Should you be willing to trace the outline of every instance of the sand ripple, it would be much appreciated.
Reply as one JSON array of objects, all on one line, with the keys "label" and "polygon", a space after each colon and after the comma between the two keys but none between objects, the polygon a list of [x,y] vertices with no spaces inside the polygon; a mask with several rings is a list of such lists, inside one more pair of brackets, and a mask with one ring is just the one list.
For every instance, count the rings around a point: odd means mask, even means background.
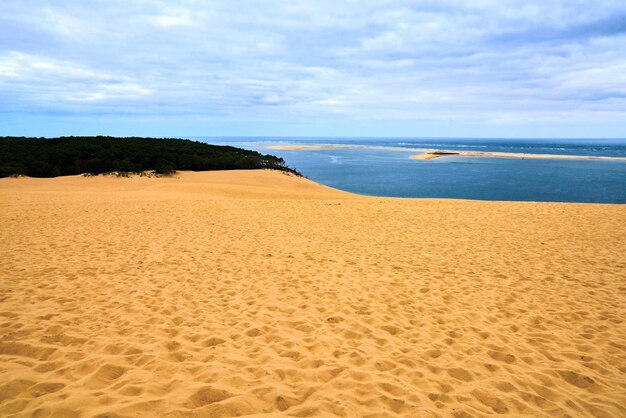
[{"label": "sand ripple", "polygon": [[623,205],[596,205],[361,198],[320,187],[308,181],[272,172],[232,172],[228,173],[184,173],[179,179],[144,179],[62,178],[50,180],[10,179],[0,180],[0,415],[7,416],[121,417],[342,416],[350,417],[437,416],[473,417],[502,415],[626,417],[626,211]]}]

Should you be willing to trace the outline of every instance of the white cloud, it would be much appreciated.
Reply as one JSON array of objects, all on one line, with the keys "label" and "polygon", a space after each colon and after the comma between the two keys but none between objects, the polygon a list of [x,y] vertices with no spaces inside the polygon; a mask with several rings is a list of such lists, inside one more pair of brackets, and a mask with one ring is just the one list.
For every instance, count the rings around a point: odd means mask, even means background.
[{"label": "white cloud", "polygon": [[141,98],[152,93],[152,90],[141,85],[130,77],[94,69],[75,63],[47,58],[19,52],[12,51],[0,56],[0,85],[19,93],[17,99],[25,104],[29,103],[62,108],[69,102],[75,101],[92,102],[110,101],[121,99],[125,100]]},{"label": "white cloud", "polygon": [[119,114],[176,115],[184,114],[283,119],[315,119],[329,114],[383,120],[492,120],[563,119],[569,114],[589,120],[626,118],[626,79],[626,28],[619,26],[619,16],[626,17],[626,3],[606,0],[515,1],[403,0],[353,1],[349,0],[289,1],[244,0],[235,2],[184,0],[175,1],[122,0],[85,2],[66,0],[25,0],[21,2],[0,2],[0,53],[0,103],[0,112],[14,109],[17,103],[23,109],[80,113],[115,112]]},{"label": "white cloud", "polygon": [[151,20],[155,26],[166,29],[181,27],[190,27],[199,23],[200,13],[194,14],[191,10],[183,8],[178,8],[166,7],[162,9],[162,14],[152,17]]},{"label": "white cloud", "polygon": [[70,93],[67,97],[68,100],[75,101],[83,101],[87,102],[100,101],[115,99],[130,99],[145,96],[150,94],[154,91],[133,83],[123,83],[119,84],[97,84],[93,86],[87,91],[79,91]]},{"label": "white cloud", "polygon": [[76,79],[94,79],[98,80],[109,79],[113,79],[113,76],[105,72],[97,71],[68,62],[41,57],[16,51],[9,51],[0,57],[0,77],[2,76],[20,79],[25,79],[55,77],[62,77],[67,80]]}]

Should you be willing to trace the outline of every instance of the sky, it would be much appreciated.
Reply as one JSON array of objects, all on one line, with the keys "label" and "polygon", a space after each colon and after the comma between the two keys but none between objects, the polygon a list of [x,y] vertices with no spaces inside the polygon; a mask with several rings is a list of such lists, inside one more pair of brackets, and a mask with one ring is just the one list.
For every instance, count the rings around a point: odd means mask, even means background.
[{"label": "sky", "polygon": [[626,138],[626,0],[527,0],[296,0],[178,1],[116,0],[1,0],[0,5],[0,135],[50,136],[63,135],[235,136],[497,137]]}]

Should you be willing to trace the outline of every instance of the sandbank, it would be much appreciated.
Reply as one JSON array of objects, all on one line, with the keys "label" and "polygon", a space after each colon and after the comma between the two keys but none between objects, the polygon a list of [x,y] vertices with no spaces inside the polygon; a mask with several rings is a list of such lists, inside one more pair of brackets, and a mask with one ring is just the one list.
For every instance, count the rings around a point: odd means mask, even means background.
[{"label": "sandbank", "polygon": [[556,159],[579,160],[595,160],[618,161],[626,162],[626,157],[597,156],[579,155],[546,154],[526,153],[518,153],[496,152],[445,150],[439,149],[428,149],[378,146],[331,144],[321,144],[317,145],[275,145],[265,146],[268,149],[294,151],[311,150],[336,149],[350,148],[351,149],[373,149],[390,150],[408,152],[417,152],[420,154],[411,155],[409,158],[417,160],[432,160],[438,158],[454,156],[469,157],[511,158],[526,159]]},{"label": "sandbank", "polygon": [[497,152],[458,151],[456,150],[421,150],[421,154],[414,155],[410,156],[411,159],[422,160],[431,160],[437,158],[453,156],[472,157],[508,158],[529,159],[556,159],[579,160],[596,160],[619,161],[626,162],[626,158],[622,157],[597,156],[579,155],[542,154],[515,153]]},{"label": "sandbank", "polygon": [[64,177],[51,179],[0,179],[0,414],[4,416],[221,417],[233,416],[382,417],[585,416],[622,417],[626,415],[626,205],[374,198],[344,193],[301,178],[274,171],[182,172],[171,178]]}]

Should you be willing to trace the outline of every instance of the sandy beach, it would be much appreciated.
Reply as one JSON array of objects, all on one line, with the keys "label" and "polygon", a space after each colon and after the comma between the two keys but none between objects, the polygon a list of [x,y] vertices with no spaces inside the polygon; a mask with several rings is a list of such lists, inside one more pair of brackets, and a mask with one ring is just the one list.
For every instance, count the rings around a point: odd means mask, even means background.
[{"label": "sandy beach", "polygon": [[271,145],[266,147],[267,149],[291,151],[305,151],[331,149],[376,149],[400,151],[404,152],[419,153],[408,157],[415,160],[432,160],[438,158],[454,156],[469,157],[510,158],[525,159],[554,159],[577,160],[593,160],[616,161],[626,162],[626,158],[622,157],[579,155],[547,154],[529,153],[493,152],[489,151],[466,151],[452,150],[432,149],[410,148],[385,146],[352,145],[332,144],[314,144],[310,145]]},{"label": "sandy beach", "polygon": [[184,172],[170,178],[61,177],[52,179],[0,179],[0,415],[26,417],[232,417],[398,417],[572,416],[626,417],[626,205],[617,205],[374,198],[344,193],[295,176],[273,171],[231,171],[227,172]]}]

